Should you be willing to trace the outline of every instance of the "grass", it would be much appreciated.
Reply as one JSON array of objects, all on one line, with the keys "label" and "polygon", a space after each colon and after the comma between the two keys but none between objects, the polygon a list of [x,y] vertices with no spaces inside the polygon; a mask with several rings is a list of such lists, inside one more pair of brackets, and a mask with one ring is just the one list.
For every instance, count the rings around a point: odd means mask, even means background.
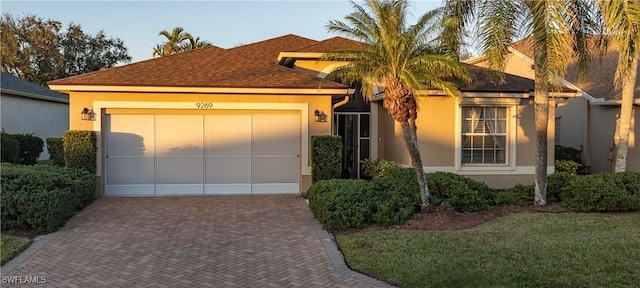
[{"label": "grass", "polygon": [[30,245],[31,240],[27,238],[11,236],[0,236],[0,257],[1,261],[0,265],[3,265],[10,260],[16,256]]},{"label": "grass", "polygon": [[504,217],[472,229],[456,231],[414,231],[392,230],[339,235],[337,241],[351,268],[400,287],[637,287],[640,279],[640,213],[618,214],[579,214],[575,213],[541,214],[520,214]]}]

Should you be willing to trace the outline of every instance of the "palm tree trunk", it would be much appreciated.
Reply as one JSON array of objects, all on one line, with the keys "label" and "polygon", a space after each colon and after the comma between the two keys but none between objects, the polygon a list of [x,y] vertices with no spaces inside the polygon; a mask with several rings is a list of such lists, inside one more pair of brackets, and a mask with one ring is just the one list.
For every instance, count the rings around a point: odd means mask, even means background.
[{"label": "palm tree trunk", "polygon": [[634,92],[637,73],[638,59],[636,58],[632,63],[628,74],[624,78],[622,85],[622,99],[619,123],[616,127],[615,140],[616,155],[615,160],[614,172],[625,172],[626,170],[627,158],[630,132],[631,128],[631,122],[633,115],[633,110]]},{"label": "palm tree trunk", "polygon": [[546,205],[547,176],[547,151],[548,141],[547,137],[549,114],[549,92],[543,81],[545,81],[541,73],[536,72],[535,80],[534,101],[536,139],[535,166],[534,205]]},{"label": "palm tree trunk", "polygon": [[415,124],[415,120],[411,120],[400,122],[402,128],[402,132],[403,138],[411,159],[411,162],[416,174],[420,191],[421,199],[421,208],[423,212],[426,212],[429,206],[428,198],[429,194],[429,191],[424,171],[420,154],[418,147],[417,134],[417,128]]}]

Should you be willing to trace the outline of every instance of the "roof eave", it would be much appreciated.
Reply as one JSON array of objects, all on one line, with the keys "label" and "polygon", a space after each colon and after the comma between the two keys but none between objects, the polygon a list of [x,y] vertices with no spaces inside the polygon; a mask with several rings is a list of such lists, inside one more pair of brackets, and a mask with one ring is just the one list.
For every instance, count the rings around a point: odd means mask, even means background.
[{"label": "roof eave", "polygon": [[53,97],[42,95],[35,94],[26,92],[18,91],[10,89],[2,88],[0,91],[1,93],[32,98],[42,100],[54,102],[65,103],[69,103],[69,99],[64,99]]},{"label": "roof eave", "polygon": [[217,94],[267,94],[271,95],[278,94],[283,94],[290,95],[294,94],[311,95],[325,94],[336,95],[334,94],[342,95],[353,94],[355,90],[347,87],[343,88],[294,88],[273,88],[217,87],[169,87],[147,86],[121,86],[99,85],[50,85],[50,89],[58,91],[73,92],[138,92],[161,93],[194,93]]}]

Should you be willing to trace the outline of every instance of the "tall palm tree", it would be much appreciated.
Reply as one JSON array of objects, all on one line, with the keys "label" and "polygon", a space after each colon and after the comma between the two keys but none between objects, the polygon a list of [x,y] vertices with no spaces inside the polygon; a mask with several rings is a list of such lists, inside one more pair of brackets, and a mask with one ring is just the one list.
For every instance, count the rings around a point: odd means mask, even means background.
[{"label": "tall palm tree", "polygon": [[[185,50],[185,43],[189,43],[193,38],[190,33],[184,32],[183,27],[175,27],[170,33],[166,30],[159,31],[159,36],[163,36],[167,39],[164,43],[160,44],[154,48],[153,56],[158,56],[162,57],[181,52]],[[157,49],[161,47],[163,49]]]},{"label": "tall palm tree", "polygon": [[549,97],[550,91],[561,88],[558,76],[563,77],[566,69],[571,60],[578,59],[579,75],[583,76],[590,58],[587,36],[598,28],[593,18],[594,4],[591,0],[469,0],[465,1],[444,0],[444,9],[447,16],[444,22],[446,35],[450,36],[448,43],[461,46],[463,37],[470,27],[477,27],[477,35],[481,51],[487,58],[488,68],[493,71],[492,75],[498,82],[502,80],[506,56],[509,52],[508,47],[518,38],[530,36],[529,44],[533,50],[535,79],[534,101],[536,138],[535,191],[534,205],[546,205],[547,167],[547,135],[549,115]]},{"label": "tall palm tree", "polygon": [[624,172],[626,169],[627,155],[633,110],[634,93],[637,74],[638,60],[640,57],[640,1],[634,0],[599,0],[598,3],[607,32],[612,35],[613,41],[618,48],[619,53],[616,73],[614,82],[617,88],[622,88],[622,97],[619,121],[617,125],[614,139],[616,155],[614,172]]},{"label": "tall palm tree", "polygon": [[456,96],[460,93],[455,83],[442,79],[460,79],[464,82],[470,82],[470,75],[453,56],[429,53],[435,47],[439,21],[437,9],[421,16],[414,25],[407,25],[407,0],[367,0],[364,7],[351,2],[355,11],[345,17],[346,22],[335,20],[329,22],[326,27],[329,32],[335,32],[366,44],[364,48],[359,50],[340,50],[327,53],[322,59],[334,61],[345,61],[350,64],[337,68],[322,80],[333,80],[352,83],[357,81],[361,83],[363,96],[371,98],[377,85],[384,88],[384,105],[394,120],[400,123],[403,133],[403,138],[410,156],[420,188],[423,210],[429,206],[428,198],[429,194],[418,145],[416,129],[417,109],[416,93],[429,89],[438,89],[449,95]]}]

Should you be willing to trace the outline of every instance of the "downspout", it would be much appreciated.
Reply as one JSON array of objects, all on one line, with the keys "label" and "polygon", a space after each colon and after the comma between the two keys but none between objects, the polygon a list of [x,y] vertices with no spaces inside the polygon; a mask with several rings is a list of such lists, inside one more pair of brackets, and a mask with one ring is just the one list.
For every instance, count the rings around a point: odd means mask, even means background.
[{"label": "downspout", "polygon": [[[335,108],[345,105],[347,103],[348,103],[350,95],[346,95],[344,99],[343,100],[332,105],[331,116],[333,117],[334,116]],[[332,117],[332,136],[333,135],[335,135],[335,125]]]}]

